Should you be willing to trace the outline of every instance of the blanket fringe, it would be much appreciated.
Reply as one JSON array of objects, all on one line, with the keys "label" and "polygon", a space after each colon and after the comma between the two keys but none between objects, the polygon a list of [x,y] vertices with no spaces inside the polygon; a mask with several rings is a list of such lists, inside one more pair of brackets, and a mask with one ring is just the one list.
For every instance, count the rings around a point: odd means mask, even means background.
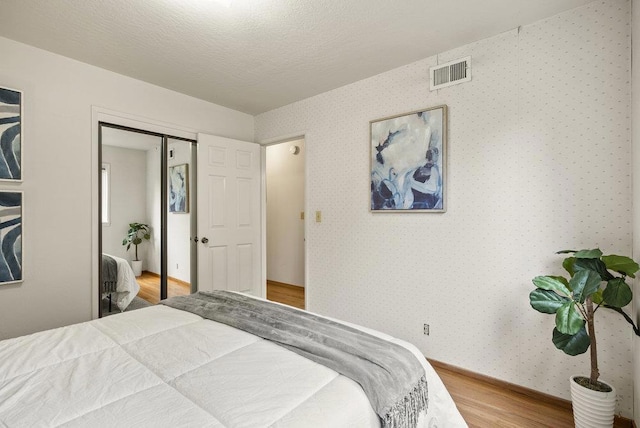
[{"label": "blanket fringe", "polygon": [[418,423],[419,416],[422,410],[426,410],[428,406],[428,388],[425,375],[423,376],[407,396],[404,397],[388,410],[382,421],[384,428],[415,428]]}]

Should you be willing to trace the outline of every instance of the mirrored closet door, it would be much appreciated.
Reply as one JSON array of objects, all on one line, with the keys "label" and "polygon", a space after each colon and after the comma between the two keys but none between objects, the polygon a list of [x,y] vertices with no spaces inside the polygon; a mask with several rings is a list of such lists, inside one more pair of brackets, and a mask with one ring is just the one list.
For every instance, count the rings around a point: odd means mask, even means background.
[{"label": "mirrored closet door", "polygon": [[196,184],[195,175],[195,157],[196,145],[192,142],[168,137],[167,168],[167,190],[168,197],[166,237],[167,247],[167,297],[189,294],[195,290],[193,278],[197,276],[195,266],[192,262],[196,260],[194,236],[196,215],[196,201],[194,197]]},{"label": "mirrored closet door", "polygon": [[190,293],[198,288],[195,282],[195,243],[193,239],[196,207],[194,175],[196,144],[192,141],[100,122],[99,134],[101,227],[100,232],[100,317],[152,305],[168,297]]}]

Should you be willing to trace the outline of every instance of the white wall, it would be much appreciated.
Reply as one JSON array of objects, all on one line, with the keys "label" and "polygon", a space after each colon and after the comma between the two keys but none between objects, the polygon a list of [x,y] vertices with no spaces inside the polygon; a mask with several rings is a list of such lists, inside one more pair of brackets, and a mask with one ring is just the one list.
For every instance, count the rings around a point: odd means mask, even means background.
[{"label": "white wall", "polygon": [[[161,166],[160,147],[147,151],[146,165],[147,171],[147,197],[146,212],[152,232],[151,245],[148,246],[148,256],[146,257],[144,269],[159,275],[161,271],[161,186],[160,168]],[[190,212],[186,214],[175,214],[169,212],[167,220],[167,239],[168,243],[167,252],[167,272],[169,276],[190,283]],[[169,149],[174,149],[175,158],[168,161],[169,166],[187,163],[191,164],[190,143],[170,140]],[[192,203],[192,197],[188,202]]]},{"label": "white wall", "polygon": [[[640,259],[640,64],[639,60],[640,56],[640,1],[634,0],[632,4],[632,28],[633,48],[632,55],[633,59],[632,68],[632,116],[633,170],[633,249],[634,259]],[[633,358],[634,364],[633,376],[635,397],[634,402],[634,417],[636,426],[640,426],[640,337],[635,336],[633,340],[634,344]],[[640,325],[640,281],[636,279],[634,290],[634,318],[636,325]]]},{"label": "white wall", "polygon": [[[167,255],[167,276],[191,283],[190,272],[190,259],[191,213],[193,208],[191,205],[188,213],[174,213],[168,212],[167,225],[167,238],[168,242]],[[190,142],[169,140],[169,148],[174,150],[174,158],[168,160],[168,167],[183,164],[187,164],[189,169],[189,204],[193,203],[193,193],[191,192],[193,180],[192,172]]]},{"label": "white wall", "polygon": [[[131,222],[146,222],[146,188],[147,184],[146,169],[146,151],[107,146],[103,146],[102,154],[104,163],[110,164],[110,202],[111,220],[110,225],[103,225],[102,230],[103,234],[102,239],[103,252],[131,261],[135,258],[135,247],[131,247],[128,252],[122,242],[126,236]],[[139,246],[138,251],[139,258],[145,256],[145,244]]]},{"label": "white wall", "polygon": [[[300,217],[300,213],[304,211],[304,171],[305,157],[304,140],[298,140],[266,147],[266,183],[267,217],[266,221],[267,257],[267,279],[293,285],[304,287],[304,222]],[[301,150],[295,155],[289,151],[292,146],[298,146]]]},{"label": "white wall", "polygon": [[[307,301],[310,310],[386,331],[415,343],[428,357],[568,399],[570,374],[588,372],[589,356],[570,357],[557,350],[550,341],[554,319],[530,309],[528,295],[533,288],[531,279],[538,274],[562,274],[558,249],[599,247],[611,253],[630,254],[632,248],[630,110],[630,3],[622,0],[595,3],[510,32],[465,46],[260,115],[256,117],[256,141],[266,141],[289,135],[306,135],[308,211],[323,210],[322,224],[307,217]],[[443,214],[373,214],[369,212],[369,121],[440,104],[449,105],[448,212]],[[627,324],[617,314],[598,311],[599,355],[602,378],[615,384],[620,394],[619,411],[626,416],[632,415],[631,338]],[[472,82],[429,93],[428,67],[471,54],[474,76]],[[431,324],[431,336],[422,335],[422,323]]]},{"label": "white wall", "polygon": [[6,188],[17,188],[25,191],[24,234],[24,283],[0,287],[0,339],[91,319],[92,303],[92,266],[93,253],[92,230],[97,227],[92,220],[93,200],[98,201],[91,188],[98,171],[92,152],[92,106],[99,107],[211,134],[244,140],[252,140],[254,120],[251,116],[34,48],[0,37],[0,57],[4,58],[0,71],[0,85],[24,91],[24,133],[23,137],[24,181],[21,185],[6,184]]}]

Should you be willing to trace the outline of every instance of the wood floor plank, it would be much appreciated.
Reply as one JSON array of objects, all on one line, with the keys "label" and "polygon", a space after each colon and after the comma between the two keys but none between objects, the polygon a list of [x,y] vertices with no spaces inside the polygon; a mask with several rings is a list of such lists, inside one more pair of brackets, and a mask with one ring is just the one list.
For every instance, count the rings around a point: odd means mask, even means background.
[{"label": "wood floor plank", "polygon": [[304,287],[296,286],[275,281],[267,280],[267,300],[273,301],[281,303],[302,309],[305,309],[305,297],[304,293],[305,291]]},{"label": "wood floor plank", "polygon": [[[304,288],[302,287],[271,281],[267,281],[267,299],[299,308],[304,310]],[[153,304],[158,303],[160,299],[159,290],[159,276],[150,272],[144,271],[141,276],[136,278],[137,281],[140,286],[139,297]],[[175,280],[169,277],[168,284],[168,297],[190,294],[190,285],[186,282]]]},{"label": "wood floor plank", "polygon": [[[141,276],[135,278],[140,286],[139,297],[153,304],[157,304],[160,300],[160,277],[156,274],[147,271],[143,271]],[[190,286],[188,283],[168,278],[167,289],[168,297],[191,294]]]},{"label": "wood floor plank", "polygon": [[[573,417],[570,402],[525,388],[466,372],[436,361],[430,361],[432,365],[444,383],[463,417],[471,428],[498,427],[537,428],[547,427],[560,428],[574,428]],[[615,417],[614,428],[631,428],[633,424],[629,419]]]},{"label": "wood floor plank", "polygon": [[470,427],[520,427],[524,428],[551,427],[573,427],[573,420],[571,410],[547,403],[539,403],[527,397],[516,394],[494,385],[488,384],[478,379],[473,379],[444,367],[431,363],[449,391],[460,412]]}]

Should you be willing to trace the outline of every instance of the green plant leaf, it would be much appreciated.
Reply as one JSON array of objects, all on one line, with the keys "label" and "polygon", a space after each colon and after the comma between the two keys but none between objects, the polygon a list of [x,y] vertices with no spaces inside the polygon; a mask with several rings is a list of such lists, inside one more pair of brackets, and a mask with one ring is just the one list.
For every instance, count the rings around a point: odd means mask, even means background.
[{"label": "green plant leaf", "polygon": [[602,289],[598,289],[596,292],[591,295],[592,300],[596,305],[600,305],[604,300],[603,295],[603,291]]},{"label": "green plant leaf", "polygon": [[575,257],[569,257],[564,259],[563,263],[563,267],[570,275],[572,277],[574,276],[575,272],[574,266],[576,259]]},{"label": "green plant leaf", "polygon": [[540,312],[550,314],[555,314],[562,305],[569,301],[568,297],[561,296],[553,291],[550,291],[537,288],[530,293],[530,303],[533,308]]},{"label": "green plant leaf", "polygon": [[629,304],[632,299],[632,292],[630,286],[625,282],[623,278],[614,278],[616,279],[609,280],[606,287],[603,292],[603,297],[606,304],[614,307],[621,308]]},{"label": "green plant leaf", "polygon": [[571,335],[575,334],[584,326],[585,322],[581,315],[575,307],[576,303],[573,301],[568,301],[559,308],[556,313],[556,328],[562,333]]},{"label": "green plant leaf", "polygon": [[607,269],[606,265],[602,261],[598,259],[584,258],[577,258],[574,264],[574,268],[576,272],[580,270],[590,270],[598,273],[603,281],[607,281],[611,279],[615,278]]},{"label": "green plant leaf", "polygon": [[567,296],[570,296],[571,294],[570,290],[559,280],[551,276],[538,276],[533,279],[533,284],[540,289],[554,291]]},{"label": "green plant leaf", "polygon": [[127,245],[127,251],[133,243],[136,247],[137,252],[137,245],[142,243],[143,239],[150,240],[150,230],[148,224],[136,223],[129,223],[130,228],[127,232],[127,236],[123,241],[123,245]]},{"label": "green plant leaf", "polygon": [[565,278],[561,276],[555,276],[549,275],[550,278],[552,278],[556,279],[561,282],[567,287],[570,289],[571,289],[570,286],[569,281]]},{"label": "green plant leaf", "polygon": [[555,346],[569,355],[575,356],[586,352],[590,345],[590,339],[584,326],[574,335],[563,334],[554,327],[552,340]]},{"label": "green plant leaf", "polygon": [[577,302],[584,303],[585,299],[600,288],[601,279],[599,274],[591,270],[578,270],[571,279],[570,286],[573,292],[573,299]]},{"label": "green plant leaf", "polygon": [[600,259],[603,253],[600,249],[593,249],[589,250],[582,250],[575,252],[574,256],[579,259]]},{"label": "green plant leaf", "polygon": [[614,255],[609,255],[605,256],[602,256],[602,260],[605,264],[608,269],[628,276],[635,279],[635,273],[640,269],[640,265],[630,258],[629,257]]}]

